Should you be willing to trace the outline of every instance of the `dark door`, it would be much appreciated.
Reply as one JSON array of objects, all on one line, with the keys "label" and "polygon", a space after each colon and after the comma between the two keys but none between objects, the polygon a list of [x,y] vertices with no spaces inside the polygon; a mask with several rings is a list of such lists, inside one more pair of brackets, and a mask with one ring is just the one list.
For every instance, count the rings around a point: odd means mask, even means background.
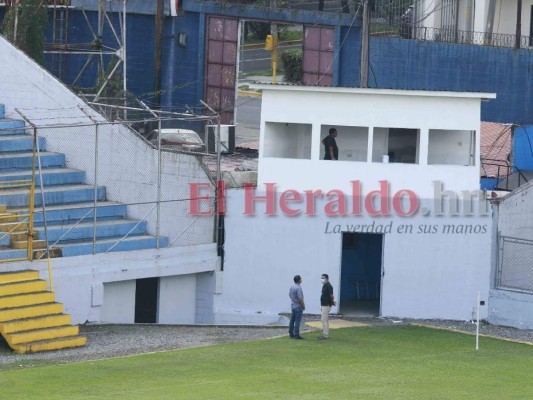
[{"label": "dark door", "polygon": [[159,278],[147,278],[143,279],[137,279],[136,282],[135,307],[135,323],[157,323],[157,317],[158,296],[159,282]]},{"label": "dark door", "polygon": [[342,237],[341,283],[339,307],[339,312],[346,314],[351,314],[359,316],[372,316],[379,315],[380,309],[381,289],[383,242],[383,234],[343,232]]}]

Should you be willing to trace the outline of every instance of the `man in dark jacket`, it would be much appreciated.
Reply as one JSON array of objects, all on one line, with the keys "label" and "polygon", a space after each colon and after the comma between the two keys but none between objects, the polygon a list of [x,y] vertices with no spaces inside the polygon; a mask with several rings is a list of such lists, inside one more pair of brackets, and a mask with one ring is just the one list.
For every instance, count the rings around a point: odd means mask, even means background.
[{"label": "man in dark jacket", "polygon": [[322,141],[324,148],[325,153],[324,154],[324,160],[338,160],[338,148],[336,143],[337,131],[334,127],[329,130],[329,135],[325,137]]},{"label": "man in dark jacket", "polygon": [[321,280],[323,285],[322,290],[320,301],[321,301],[321,319],[323,330],[322,336],[317,337],[320,340],[324,340],[329,338],[329,314],[331,307],[336,305],[336,302],[334,300],[333,287],[329,282],[329,278],[328,274],[321,274]]}]

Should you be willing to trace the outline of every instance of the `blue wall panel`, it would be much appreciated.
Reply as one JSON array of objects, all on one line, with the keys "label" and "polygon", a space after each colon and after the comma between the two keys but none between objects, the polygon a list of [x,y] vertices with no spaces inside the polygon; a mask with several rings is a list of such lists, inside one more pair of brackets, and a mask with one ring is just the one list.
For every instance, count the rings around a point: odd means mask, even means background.
[{"label": "blue wall panel", "polygon": [[526,170],[533,171],[533,126],[515,126],[513,133],[513,165],[517,167],[520,170]]},{"label": "blue wall panel", "polygon": [[360,29],[355,27],[340,27],[340,36],[337,44],[338,52],[337,62],[339,66],[338,86],[343,86],[354,87],[359,86],[360,76],[360,56],[361,48],[360,44],[361,40],[360,33]]},{"label": "blue wall panel", "polygon": [[533,51],[470,45],[462,45],[391,38],[371,37],[370,57],[373,74],[369,75],[369,86],[383,88],[485,92],[497,92],[497,99],[482,104],[482,121],[525,123],[533,121],[533,91],[531,85],[533,65]]},{"label": "blue wall panel", "polygon": [[[198,68],[204,64],[199,62],[203,59],[204,47],[204,34],[200,22],[201,15],[197,13],[187,13],[183,16],[165,19],[165,25],[163,45],[162,80],[162,105],[164,109],[169,110],[178,108],[181,112],[186,105],[193,107],[197,106],[203,95],[203,68]],[[186,46],[180,46],[177,41],[180,33],[186,34]]]}]

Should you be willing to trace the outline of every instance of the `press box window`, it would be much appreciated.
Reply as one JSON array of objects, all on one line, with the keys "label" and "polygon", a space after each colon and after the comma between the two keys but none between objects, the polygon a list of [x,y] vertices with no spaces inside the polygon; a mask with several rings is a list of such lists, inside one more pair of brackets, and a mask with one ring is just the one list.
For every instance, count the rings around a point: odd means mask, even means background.
[{"label": "press box window", "polygon": [[377,162],[405,163],[412,164],[418,164],[419,160],[419,130],[415,129],[395,128],[386,128],[376,127],[373,131],[373,138],[372,161]]},{"label": "press box window", "polygon": [[312,124],[285,123],[271,122],[265,122],[264,145],[263,157],[285,158],[300,159],[311,159],[311,148]]}]

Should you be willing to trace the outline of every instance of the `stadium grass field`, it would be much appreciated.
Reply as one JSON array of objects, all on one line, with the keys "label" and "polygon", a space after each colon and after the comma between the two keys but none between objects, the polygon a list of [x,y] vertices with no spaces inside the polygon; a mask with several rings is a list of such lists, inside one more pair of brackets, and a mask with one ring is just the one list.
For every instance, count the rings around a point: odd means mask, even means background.
[{"label": "stadium grass field", "polygon": [[316,333],[307,333],[304,340],[292,340],[287,337],[269,340],[228,344],[89,362],[43,366],[0,372],[2,398],[9,399],[273,399],[451,399],[533,399],[533,346],[481,337],[479,351],[474,350],[475,338],[469,335],[412,326],[341,328],[331,332],[329,341],[316,341]]}]

